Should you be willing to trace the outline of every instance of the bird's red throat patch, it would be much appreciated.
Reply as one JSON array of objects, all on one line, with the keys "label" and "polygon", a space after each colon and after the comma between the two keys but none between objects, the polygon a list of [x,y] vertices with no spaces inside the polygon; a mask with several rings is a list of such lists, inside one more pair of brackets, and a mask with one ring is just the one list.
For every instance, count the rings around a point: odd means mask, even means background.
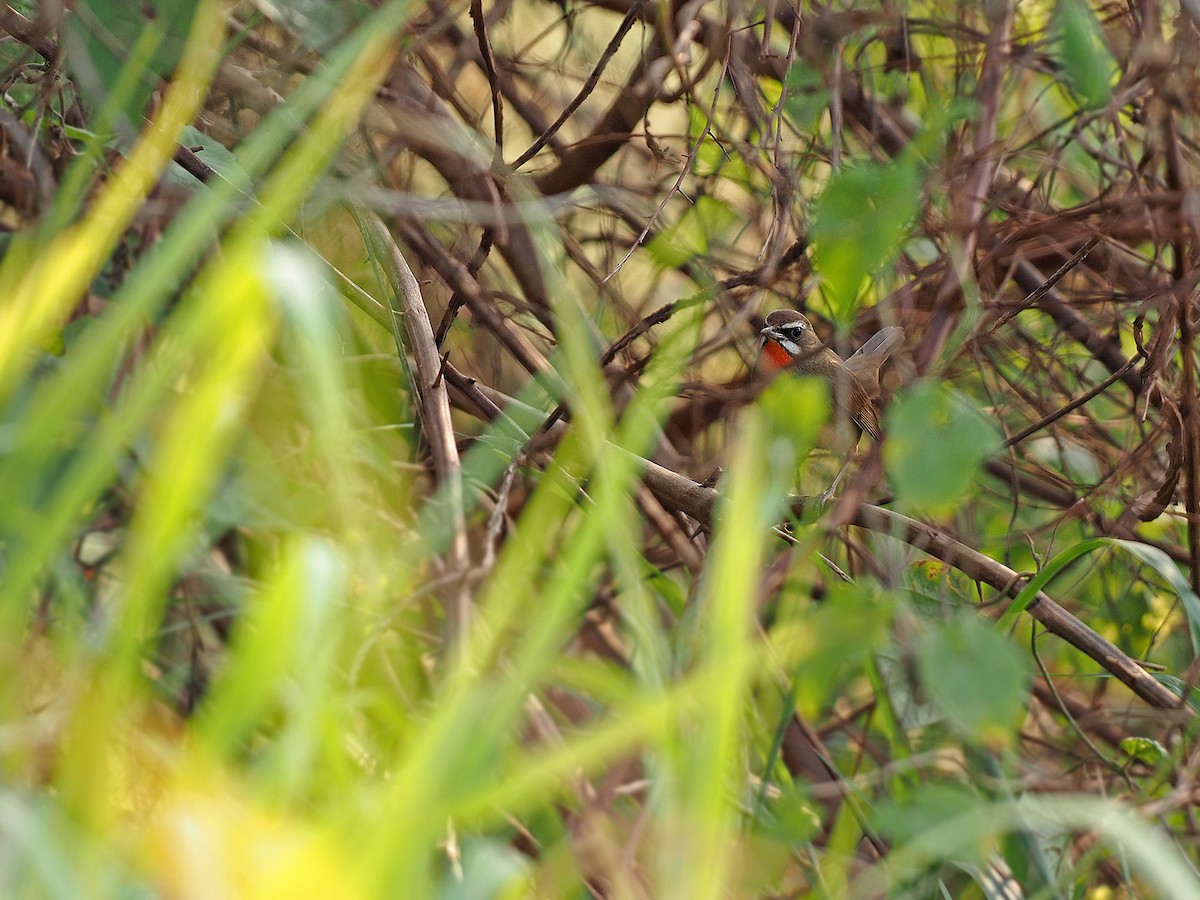
[{"label": "bird's red throat patch", "polygon": [[790,354],[776,341],[768,338],[764,341],[763,354],[766,358],[775,368],[782,369],[793,365],[794,361]]}]

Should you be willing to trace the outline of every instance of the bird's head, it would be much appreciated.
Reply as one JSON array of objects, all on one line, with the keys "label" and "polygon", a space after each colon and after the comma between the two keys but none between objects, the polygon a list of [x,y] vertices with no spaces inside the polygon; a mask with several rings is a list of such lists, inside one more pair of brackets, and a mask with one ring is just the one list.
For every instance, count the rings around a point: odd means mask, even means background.
[{"label": "bird's head", "polygon": [[764,328],[760,332],[761,345],[763,354],[769,362],[777,368],[785,368],[794,364],[797,360],[812,354],[821,347],[822,343],[805,316],[798,312],[788,309],[774,310],[767,315]]}]

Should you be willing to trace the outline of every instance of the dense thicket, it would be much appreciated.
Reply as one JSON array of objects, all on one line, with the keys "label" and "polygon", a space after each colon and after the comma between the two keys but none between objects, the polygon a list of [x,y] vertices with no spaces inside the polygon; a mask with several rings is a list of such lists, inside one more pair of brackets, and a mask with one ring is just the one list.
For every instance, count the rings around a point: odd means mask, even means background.
[{"label": "dense thicket", "polygon": [[[1191,3],[782,4],[505,0],[495,3],[80,2],[0,9],[0,226],[4,231],[0,300],[0,699],[5,723],[0,883],[29,896],[148,891],[170,895],[607,896],[997,895],[1016,886],[1066,897],[1102,887],[1188,896],[1196,889],[1195,710],[1200,634],[1200,430],[1196,346],[1200,213],[1200,26]],[[828,382],[769,376],[758,358],[764,316],[777,307],[804,311],[825,343],[846,356],[882,327],[902,326],[905,340],[882,371],[881,440],[864,440],[832,503],[817,500],[850,450]]]}]

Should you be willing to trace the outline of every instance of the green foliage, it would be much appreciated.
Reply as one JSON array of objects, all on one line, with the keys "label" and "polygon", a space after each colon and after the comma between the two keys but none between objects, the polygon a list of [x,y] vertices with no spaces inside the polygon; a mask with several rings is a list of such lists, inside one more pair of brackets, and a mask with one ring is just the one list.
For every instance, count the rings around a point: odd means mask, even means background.
[{"label": "green foliage", "polygon": [[804,461],[817,442],[821,429],[828,420],[831,410],[829,385],[820,378],[789,377],[774,379],[757,401],[765,421],[764,456],[772,465],[794,473],[795,465]]},{"label": "green foliage", "polygon": [[785,84],[786,93],[784,107],[786,114],[796,127],[805,130],[812,129],[828,107],[829,93],[819,72],[801,62],[788,68]]},{"label": "green foliage", "polygon": [[1143,737],[1130,737],[1121,740],[1120,747],[1130,762],[1136,762],[1151,766],[1158,766],[1168,759],[1169,755],[1165,747],[1158,741]]},{"label": "green foliage", "polygon": [[1094,538],[1077,543],[1056,554],[1021,590],[999,621],[1000,628],[1010,626],[1040,592],[1046,588],[1053,579],[1082,556],[1100,549],[1112,548],[1123,550],[1139,561],[1150,566],[1173,590],[1184,608],[1194,653],[1200,653],[1200,601],[1171,559],[1160,549],[1142,543],[1108,538]]},{"label": "green foliage", "polygon": [[[170,75],[181,58],[197,6],[192,0],[156,0],[152,3],[130,3],[119,0],[85,0],[73,6],[73,15],[66,19],[64,36],[68,52],[67,60],[76,85],[99,109],[115,104],[122,113],[122,125],[136,130],[140,125],[140,113],[159,79]],[[112,113],[108,110],[101,118],[109,120]]]},{"label": "green foliage", "polygon": [[885,415],[889,439],[884,450],[885,463],[900,502],[906,509],[933,514],[953,509],[967,493],[983,462],[998,449],[1000,440],[996,424],[959,393],[937,382],[925,381],[900,392]]},{"label": "green foliage", "polygon": [[815,204],[810,235],[814,245],[814,267],[821,276],[832,309],[839,322],[849,323],[857,310],[864,280],[894,259],[907,234],[913,218],[920,206],[922,181],[920,169],[910,158],[883,165],[869,162],[848,165],[837,171]]},{"label": "green foliage", "polygon": [[[1056,637],[1026,630],[1037,591],[1052,588],[1124,651],[1162,663],[1156,678],[1197,705],[1186,666],[1200,650],[1200,600],[1170,554],[1188,518],[1176,508],[1143,528],[1125,498],[1152,496],[1172,455],[1148,452],[1163,423],[1132,420],[1127,402],[1104,393],[1048,424],[1043,444],[1016,444],[1021,476],[1090,494],[1049,513],[976,478],[1001,447],[997,421],[1023,428],[1047,383],[1073,394],[1097,380],[1088,366],[1042,371],[1025,348],[1070,361],[1045,310],[1030,310],[995,343],[965,321],[990,365],[958,370],[918,362],[916,329],[948,271],[999,279],[987,266],[1030,225],[991,195],[978,255],[959,267],[957,235],[933,232],[942,188],[981,160],[957,153],[989,100],[963,101],[983,24],[962,8],[892,21],[892,8],[807,11],[793,33],[731,18],[725,39],[708,9],[664,46],[650,21],[527,171],[509,169],[515,146],[600,63],[578,51],[609,41],[611,10],[573,6],[558,25],[524,2],[485,10],[481,38],[457,12],[398,3],[111,4],[94,0],[67,18],[65,70],[27,65],[31,46],[0,42],[10,112],[0,147],[0,226],[13,224],[0,265],[0,712],[3,716],[0,889],[2,896],[471,897],[979,896],[1008,865],[1031,892],[1067,896],[1119,875],[1127,892],[1191,895],[1185,785],[1192,731],[1139,717],[1137,734],[1096,749],[1125,719],[1076,715],[1077,703],[1129,696]],[[793,521],[794,492],[833,459],[830,384],[818,378],[749,379],[754,318],[781,299],[810,311],[809,260],[843,338],[898,321],[909,333],[883,377],[883,445],[863,443],[836,502]],[[1107,104],[1113,58],[1096,52],[1096,16],[1082,4],[1061,6],[1057,47],[1065,75],[1085,108]],[[872,523],[892,491],[896,506],[1013,569],[1011,584],[981,585],[905,533]],[[431,326],[452,309],[436,375],[415,363],[414,313],[399,302],[408,259]],[[571,176],[615,136],[587,130],[597,120],[632,131],[641,155],[598,164],[584,188],[539,195],[539,178]],[[1057,80],[1013,51],[1002,127],[1042,129],[1021,80],[1045,90]],[[921,120],[893,158],[844,117],[909,113]],[[451,383],[453,468],[433,463],[432,387]],[[1112,435],[1156,461],[1150,474],[1110,465],[1103,441]],[[1065,161],[1037,186],[1048,206],[1081,189]],[[258,78],[271,102],[210,88],[217,75]],[[487,144],[492,87],[508,115],[503,153]],[[13,185],[48,174],[52,194],[30,213]],[[181,143],[217,172],[205,185],[174,160]],[[1024,134],[1010,158],[1073,158]],[[1171,391],[1173,358],[1140,401]],[[1104,307],[1126,350],[1136,343],[1124,318]],[[1110,519],[1145,541],[1096,536]],[[728,44],[729,55],[692,61],[687,53]],[[652,489],[654,472],[673,476],[677,494]],[[628,87],[618,64],[644,65]]]},{"label": "green foliage", "polygon": [[1011,643],[975,617],[955,619],[943,625],[930,625],[924,629],[917,646],[918,671],[921,685],[932,703],[946,718],[951,727],[969,742],[997,749],[1014,744],[1017,730],[1027,711],[1030,675],[1028,661]]},{"label": "green foliage", "polygon": [[1058,31],[1058,54],[1071,90],[1084,109],[1091,110],[1106,106],[1111,98],[1110,82],[1116,65],[1102,34],[1094,13],[1082,0],[1059,0],[1055,7]]},{"label": "green foliage", "polygon": [[699,197],[675,224],[659,233],[650,243],[647,250],[662,269],[672,269],[691,259],[708,254],[713,244],[729,233],[737,221],[736,215],[728,204],[710,196]]}]

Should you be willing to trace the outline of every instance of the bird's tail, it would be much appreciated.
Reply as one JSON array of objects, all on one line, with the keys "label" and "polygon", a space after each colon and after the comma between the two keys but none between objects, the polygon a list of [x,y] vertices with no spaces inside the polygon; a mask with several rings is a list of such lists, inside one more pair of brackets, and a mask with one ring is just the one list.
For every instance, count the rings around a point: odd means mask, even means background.
[{"label": "bird's tail", "polygon": [[880,330],[850,357],[845,361],[845,365],[857,376],[872,397],[878,394],[878,369],[903,341],[904,335],[903,329],[898,326],[889,326]]}]

